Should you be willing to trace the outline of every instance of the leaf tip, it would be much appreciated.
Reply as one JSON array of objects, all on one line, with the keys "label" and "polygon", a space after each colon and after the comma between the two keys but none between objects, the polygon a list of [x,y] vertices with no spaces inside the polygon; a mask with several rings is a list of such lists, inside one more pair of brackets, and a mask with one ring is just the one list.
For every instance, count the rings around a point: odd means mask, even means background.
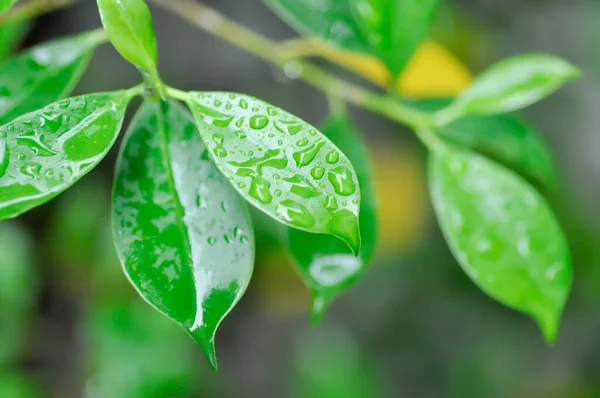
[{"label": "leaf tip", "polygon": [[343,240],[350,248],[355,256],[358,257],[361,247],[361,239],[358,216],[348,211],[343,211],[336,214],[328,224],[329,233]]},{"label": "leaf tip", "polygon": [[549,345],[553,345],[555,342],[558,334],[560,317],[560,313],[549,310],[545,310],[538,313],[533,315],[533,316],[541,331],[545,341]]},{"label": "leaf tip", "polygon": [[316,325],[320,323],[329,307],[329,305],[331,302],[331,297],[324,293],[317,290],[313,291],[313,295],[311,307],[310,321],[312,325]]},{"label": "leaf tip", "polygon": [[202,327],[195,330],[190,330],[189,332],[195,341],[199,344],[205,355],[207,361],[214,371],[218,371],[218,364],[216,355],[215,338],[215,331],[212,332]]}]

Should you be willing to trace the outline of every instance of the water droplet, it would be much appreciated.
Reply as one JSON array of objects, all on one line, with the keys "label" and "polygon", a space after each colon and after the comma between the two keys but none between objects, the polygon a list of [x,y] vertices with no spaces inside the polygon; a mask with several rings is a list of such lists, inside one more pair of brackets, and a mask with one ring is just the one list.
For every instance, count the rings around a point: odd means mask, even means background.
[{"label": "water droplet", "polygon": [[248,241],[248,237],[244,235],[243,234],[240,238],[240,242],[243,243],[249,242]]},{"label": "water droplet", "polygon": [[5,141],[1,141],[0,144],[0,177],[3,177],[5,174],[9,164],[9,155],[8,146],[7,146]]},{"label": "water droplet", "polygon": [[213,103],[215,105],[213,106],[220,107],[222,106],[222,101],[221,101],[217,99],[215,99]]},{"label": "water droplet", "polygon": [[268,115],[272,116],[276,116],[278,113],[276,109],[272,107],[268,107],[267,110]]},{"label": "water droplet", "polygon": [[215,237],[209,237],[207,240],[207,241],[210,246],[214,246],[216,244],[217,240]]},{"label": "water droplet", "polygon": [[321,149],[325,145],[325,141],[320,141],[315,143],[309,147],[303,150],[293,153],[293,157],[296,162],[297,167],[305,166],[311,163],[315,158]]},{"label": "water droplet", "polygon": [[224,146],[224,136],[221,134],[216,134],[213,136],[213,140],[216,144],[213,150],[214,154],[219,158],[223,158],[227,156],[227,151]]},{"label": "water droplet", "polygon": [[239,103],[239,107],[245,110],[248,109],[249,106],[247,101],[244,99],[240,99]]},{"label": "water droplet", "polygon": [[313,129],[310,129],[309,132],[309,134],[315,136],[313,135],[317,135],[317,130]]},{"label": "water droplet", "polygon": [[278,174],[274,174],[273,177],[273,179],[278,180],[282,177]]},{"label": "water droplet", "polygon": [[235,132],[236,136],[240,139],[244,139],[248,137],[247,136],[243,131],[239,131],[239,130]]},{"label": "water droplet", "polygon": [[276,212],[284,221],[289,223],[295,226],[303,228],[309,228],[314,226],[315,222],[314,218],[306,208],[302,205],[298,203],[291,200],[283,200],[278,204],[276,208]]},{"label": "water droplet", "polygon": [[250,119],[250,128],[254,129],[255,130],[261,130],[265,128],[268,124],[269,123],[269,119],[267,116],[263,115],[253,115]]},{"label": "water droplet", "polygon": [[338,204],[336,199],[332,196],[328,196],[326,200],[326,206],[325,204],[326,209],[332,211],[337,209],[338,208]]},{"label": "water droplet", "polygon": [[308,145],[309,141],[307,138],[304,138],[296,142],[296,145],[302,147]]},{"label": "water droplet", "polygon": [[298,133],[302,130],[303,125],[296,120],[288,121],[280,120],[275,122],[275,128],[282,133],[288,135],[292,136]]},{"label": "water droplet", "polygon": [[344,196],[350,196],[356,192],[356,186],[352,179],[352,174],[349,169],[343,166],[338,167],[328,172],[328,179],[330,183],[333,187],[337,194]]},{"label": "water droplet", "polygon": [[260,177],[253,177],[252,180],[249,195],[264,204],[268,204],[271,203],[273,199],[270,193],[270,188],[271,184],[266,180]]},{"label": "water droplet", "polygon": [[281,146],[283,145],[283,140],[278,140],[277,143],[280,147]]},{"label": "water droplet", "polygon": [[227,211],[227,205],[226,201],[222,201],[221,204],[221,208],[224,213],[228,212]]},{"label": "water droplet", "polygon": [[280,190],[275,190],[274,192],[274,196],[276,197],[280,197],[282,195],[282,191]]},{"label": "water droplet", "polygon": [[244,189],[246,186],[247,185],[243,182],[240,182],[237,184],[240,189]]},{"label": "water droplet", "polygon": [[326,159],[327,163],[332,164],[334,164],[338,162],[339,160],[339,155],[337,151],[333,150],[326,155]]},{"label": "water droplet", "polygon": [[20,170],[22,173],[30,177],[35,180],[39,180],[41,178],[40,174],[41,170],[41,165],[37,163],[29,163],[22,167]]},{"label": "water droplet", "polygon": [[324,177],[325,170],[324,168],[320,166],[316,166],[311,169],[311,175],[315,180],[319,180]]}]

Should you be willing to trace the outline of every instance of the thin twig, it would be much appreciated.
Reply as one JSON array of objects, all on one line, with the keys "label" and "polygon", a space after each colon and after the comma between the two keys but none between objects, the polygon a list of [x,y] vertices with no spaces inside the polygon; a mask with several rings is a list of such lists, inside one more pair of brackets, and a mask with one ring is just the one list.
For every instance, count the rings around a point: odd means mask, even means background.
[{"label": "thin twig", "polygon": [[0,27],[1,27],[8,23],[20,21],[33,18],[40,15],[69,6],[78,1],[79,0],[32,0],[24,4],[17,6],[4,14],[0,15]]},{"label": "thin twig", "polygon": [[212,8],[200,2],[189,0],[150,0],[151,2],[175,13],[206,32],[277,66],[284,68],[292,62],[298,78],[303,80],[322,91],[327,95],[342,98],[347,102],[382,115],[388,118],[410,126],[414,128],[428,126],[433,122],[430,115],[401,104],[392,98],[374,93],[361,87],[334,76],[309,62],[296,60],[291,61],[279,50],[279,43],[241,25]]}]

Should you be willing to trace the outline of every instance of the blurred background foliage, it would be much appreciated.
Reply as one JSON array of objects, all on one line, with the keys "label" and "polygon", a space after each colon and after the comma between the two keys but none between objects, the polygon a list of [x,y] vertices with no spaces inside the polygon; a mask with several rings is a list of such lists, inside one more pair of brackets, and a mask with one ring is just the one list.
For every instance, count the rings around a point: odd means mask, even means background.
[{"label": "blurred background foliage", "polygon": [[[0,398],[76,397],[101,398],[218,397],[311,397],[588,398],[600,396],[600,262],[598,230],[600,225],[600,137],[597,126],[600,118],[600,6],[596,0],[446,0],[431,39],[419,49],[399,84],[400,94],[415,97],[448,97],[468,84],[472,73],[504,57],[519,52],[550,52],[564,57],[584,68],[585,78],[523,114],[535,124],[556,155],[562,188],[552,196],[573,246],[577,277],[556,345],[546,346],[532,321],[488,299],[466,277],[450,255],[432,216],[424,179],[425,151],[407,129],[360,110],[350,110],[371,150],[381,219],[379,253],[370,270],[349,293],[337,299],[321,324],[312,328],[308,322],[309,294],[293,270],[282,243],[282,229],[255,211],[258,242],[256,270],[248,292],[220,329],[217,340],[221,371],[211,372],[200,350],[184,332],[146,305],[124,278],[112,245],[109,224],[110,186],[116,153],[111,153],[101,166],[64,195],[14,221],[0,223]],[[326,100],[319,93],[256,59],[198,31],[161,10],[154,10],[163,78],[181,88],[208,90],[215,89],[249,93],[282,107],[317,125],[325,118]],[[24,37],[21,47],[99,26],[99,19],[92,0],[85,0],[72,8],[41,17],[27,26],[10,26],[0,30],[0,58],[11,52],[11,37]],[[114,89],[137,84],[139,74],[106,45],[99,50],[76,93]],[[283,41],[296,35],[257,0],[213,0],[208,2],[236,20]],[[327,59],[346,65],[338,71],[346,76],[351,70],[380,86],[390,81],[381,65],[368,58],[322,48],[317,52]]]}]

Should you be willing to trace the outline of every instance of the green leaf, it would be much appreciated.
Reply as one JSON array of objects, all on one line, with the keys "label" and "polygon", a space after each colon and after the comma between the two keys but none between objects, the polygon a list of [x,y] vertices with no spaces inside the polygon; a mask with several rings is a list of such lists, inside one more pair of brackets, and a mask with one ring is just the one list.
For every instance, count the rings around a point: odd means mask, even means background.
[{"label": "green leaf", "polygon": [[567,82],[580,77],[580,70],[567,61],[555,56],[544,54],[525,54],[510,57],[499,62],[492,66],[477,77],[471,86],[458,96],[446,112],[454,114],[493,114],[509,112],[524,108],[539,101],[555,92]]},{"label": "green leaf", "polygon": [[155,74],[157,61],[157,45],[152,22],[152,16],[144,0],[97,0],[102,22],[113,45],[126,60],[151,74]]},{"label": "green leaf", "polygon": [[560,316],[569,293],[572,276],[569,248],[565,237],[549,206],[541,195],[523,179],[501,166],[477,154],[447,147],[431,154],[429,167],[430,187],[433,205],[445,237],[454,255],[468,276],[486,293],[503,304],[528,314],[537,321],[547,341],[552,342],[556,337]]},{"label": "green leaf", "polygon": [[[499,115],[469,115],[437,129],[439,135],[460,146],[477,151],[518,172],[536,185],[551,190],[557,186],[557,175],[554,160],[550,150],[538,131],[526,121],[516,115],[503,114]],[[451,99],[414,100],[411,105],[427,111],[439,111],[451,103]]]},{"label": "green leaf", "polygon": [[0,0],[0,13],[2,13],[7,11],[19,0]]},{"label": "green leaf", "polygon": [[376,50],[395,76],[399,76],[401,72],[422,40],[426,38],[428,34],[439,5],[439,0],[350,0],[354,17],[362,32],[362,36],[372,48]]},{"label": "green leaf", "polygon": [[358,222],[360,191],[355,171],[346,156],[326,137],[309,124],[282,110],[250,96],[219,92],[196,92],[189,94],[187,102],[197,122],[200,133],[218,168],[240,193],[256,207],[285,225],[310,232],[331,234],[344,240],[356,255],[360,248],[360,236]]},{"label": "green leaf", "polygon": [[17,359],[21,350],[25,345],[24,334],[28,320],[34,307],[38,283],[34,266],[32,240],[28,233],[18,225],[11,222],[2,222],[0,226],[0,354],[0,369]]},{"label": "green leaf", "polygon": [[25,35],[28,29],[29,24],[25,21],[13,21],[0,26],[0,60],[2,60],[12,53],[16,48],[19,44]]},{"label": "green leaf", "polygon": [[336,296],[351,286],[364,272],[376,248],[377,232],[378,224],[374,188],[372,182],[373,178],[370,167],[368,153],[362,142],[360,135],[351,121],[346,116],[332,116],[325,124],[321,131],[339,147],[348,157],[355,169],[361,192],[362,199],[360,209],[360,232],[362,244],[358,257],[354,256],[348,246],[334,236],[312,234],[296,229],[289,229],[289,246],[300,274],[307,285],[313,291],[313,299],[312,316],[315,321],[321,318],[331,300]]},{"label": "green leaf", "polygon": [[191,118],[177,103],[148,103],[139,110],[129,130],[118,160],[113,197],[113,229],[120,258],[127,275],[140,294],[158,310],[183,326],[202,347],[211,365],[216,368],[214,339],[217,327],[243,295],[252,274],[254,255],[254,239],[247,206],[212,164]]},{"label": "green leaf", "polygon": [[0,219],[14,217],[53,198],[71,186],[97,165],[108,152],[114,143],[120,130],[126,108],[132,95],[125,91],[112,92],[92,94],[61,100],[37,111],[24,115],[9,123],[0,127]]},{"label": "green leaf", "polygon": [[439,0],[325,0],[321,1],[303,0],[264,0],[266,4],[291,25],[305,35],[315,36],[343,49],[374,55],[385,62],[394,75],[398,76],[421,41],[426,37],[438,7]]},{"label": "green leaf", "polygon": [[87,65],[98,42],[95,35],[87,33],[81,35],[48,42],[37,46],[20,54],[12,59],[0,63],[0,124],[6,123],[21,115],[41,108],[69,94],[79,80]]}]

